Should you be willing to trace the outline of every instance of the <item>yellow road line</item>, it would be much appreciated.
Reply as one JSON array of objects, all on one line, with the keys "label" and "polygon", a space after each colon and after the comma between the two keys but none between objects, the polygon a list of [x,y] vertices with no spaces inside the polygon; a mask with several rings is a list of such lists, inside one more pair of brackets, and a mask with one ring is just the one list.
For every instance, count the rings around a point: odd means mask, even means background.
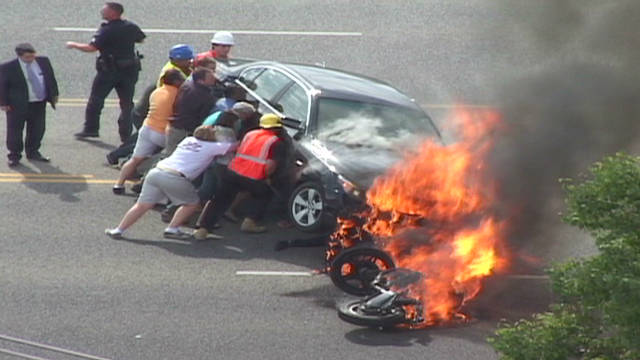
[{"label": "yellow road line", "polygon": [[[58,107],[86,107],[86,103],[59,103],[55,105]],[[106,108],[119,107],[119,105],[117,104],[105,104],[104,107]]]},{"label": "yellow road line", "polygon": [[[86,102],[89,100],[85,98],[59,98],[58,101],[61,102]],[[105,103],[112,102],[117,102],[120,100],[116,99],[108,98],[106,100],[105,98]]]},{"label": "yellow road line", "polygon": [[[80,98],[60,98],[58,101],[57,106],[64,107],[85,107],[88,99]],[[114,99],[109,98],[105,99],[105,103],[104,107],[119,107],[119,99]]]}]

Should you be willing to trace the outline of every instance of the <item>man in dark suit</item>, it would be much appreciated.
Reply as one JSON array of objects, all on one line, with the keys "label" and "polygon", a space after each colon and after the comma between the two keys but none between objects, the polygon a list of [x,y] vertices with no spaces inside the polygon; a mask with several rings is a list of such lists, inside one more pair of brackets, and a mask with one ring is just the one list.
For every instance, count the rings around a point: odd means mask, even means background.
[{"label": "man in dark suit", "polygon": [[[28,43],[17,44],[15,50],[17,58],[0,65],[0,109],[6,112],[7,122],[6,142],[8,151],[9,166],[14,167],[18,165],[24,148],[27,158],[31,160],[49,162],[49,158],[42,155],[39,151],[45,130],[46,102],[50,103],[54,109],[58,98],[58,87],[52,66],[48,58],[43,56],[36,56],[36,52],[32,45]],[[23,130],[26,124],[26,138],[23,143]]]}]

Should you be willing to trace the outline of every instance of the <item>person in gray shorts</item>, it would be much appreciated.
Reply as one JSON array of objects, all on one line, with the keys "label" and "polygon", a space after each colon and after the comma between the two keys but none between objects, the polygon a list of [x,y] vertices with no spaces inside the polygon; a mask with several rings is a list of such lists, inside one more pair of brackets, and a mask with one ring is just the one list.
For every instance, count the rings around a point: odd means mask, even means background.
[{"label": "person in gray shorts", "polygon": [[184,76],[179,70],[171,69],[166,71],[162,79],[162,85],[154,90],[151,94],[149,101],[150,102],[148,114],[142,126],[138,132],[137,141],[131,158],[123,165],[118,179],[116,183],[113,187],[114,194],[119,195],[124,194],[125,191],[124,182],[135,174],[137,167],[146,159],[152,156],[158,149],[162,149],[165,145],[166,141],[165,133],[171,114],[172,116],[174,102],[179,88],[184,81]]},{"label": "person in gray shorts", "polygon": [[210,126],[200,126],[194,132],[194,136],[185,138],[177,147],[171,156],[159,162],[148,174],[137,202],[129,210],[116,228],[104,230],[106,235],[118,239],[123,237],[123,233],[156,204],[169,200],[180,207],[176,212],[164,233],[165,238],[184,240],[190,239],[193,235],[182,231],[179,227],[198,209],[200,201],[195,188],[191,181],[198,176],[206,169],[216,156],[223,155],[234,148],[235,144],[227,142],[219,142],[214,128]]}]

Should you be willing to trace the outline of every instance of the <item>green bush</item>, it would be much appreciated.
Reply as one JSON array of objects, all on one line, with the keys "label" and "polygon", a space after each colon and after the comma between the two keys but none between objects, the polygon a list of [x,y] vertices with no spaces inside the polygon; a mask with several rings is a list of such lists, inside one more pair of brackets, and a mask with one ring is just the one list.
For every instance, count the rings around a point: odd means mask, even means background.
[{"label": "green bush", "polygon": [[569,179],[560,180],[567,194],[567,213],[563,216],[564,221],[587,231],[594,237],[599,253],[593,257],[571,261],[553,266],[548,272],[551,277],[552,287],[559,300],[557,304],[552,305],[549,312],[536,315],[531,320],[521,320],[513,324],[502,322],[495,335],[488,340],[503,359],[640,359],[640,158],[622,154],[617,154],[594,164],[590,169],[590,173],[576,181]]}]

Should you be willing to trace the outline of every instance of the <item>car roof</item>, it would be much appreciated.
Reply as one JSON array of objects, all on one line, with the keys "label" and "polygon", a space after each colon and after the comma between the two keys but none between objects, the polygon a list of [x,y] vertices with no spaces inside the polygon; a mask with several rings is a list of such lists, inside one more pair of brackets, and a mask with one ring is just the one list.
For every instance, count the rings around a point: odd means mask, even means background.
[{"label": "car roof", "polygon": [[278,68],[305,82],[309,86],[320,92],[318,96],[323,97],[344,99],[357,101],[390,104],[410,108],[419,109],[419,106],[409,97],[390,85],[382,81],[362,75],[335,69],[305,64],[289,63],[284,63],[272,61],[260,61],[246,64],[242,67],[260,65]]}]

